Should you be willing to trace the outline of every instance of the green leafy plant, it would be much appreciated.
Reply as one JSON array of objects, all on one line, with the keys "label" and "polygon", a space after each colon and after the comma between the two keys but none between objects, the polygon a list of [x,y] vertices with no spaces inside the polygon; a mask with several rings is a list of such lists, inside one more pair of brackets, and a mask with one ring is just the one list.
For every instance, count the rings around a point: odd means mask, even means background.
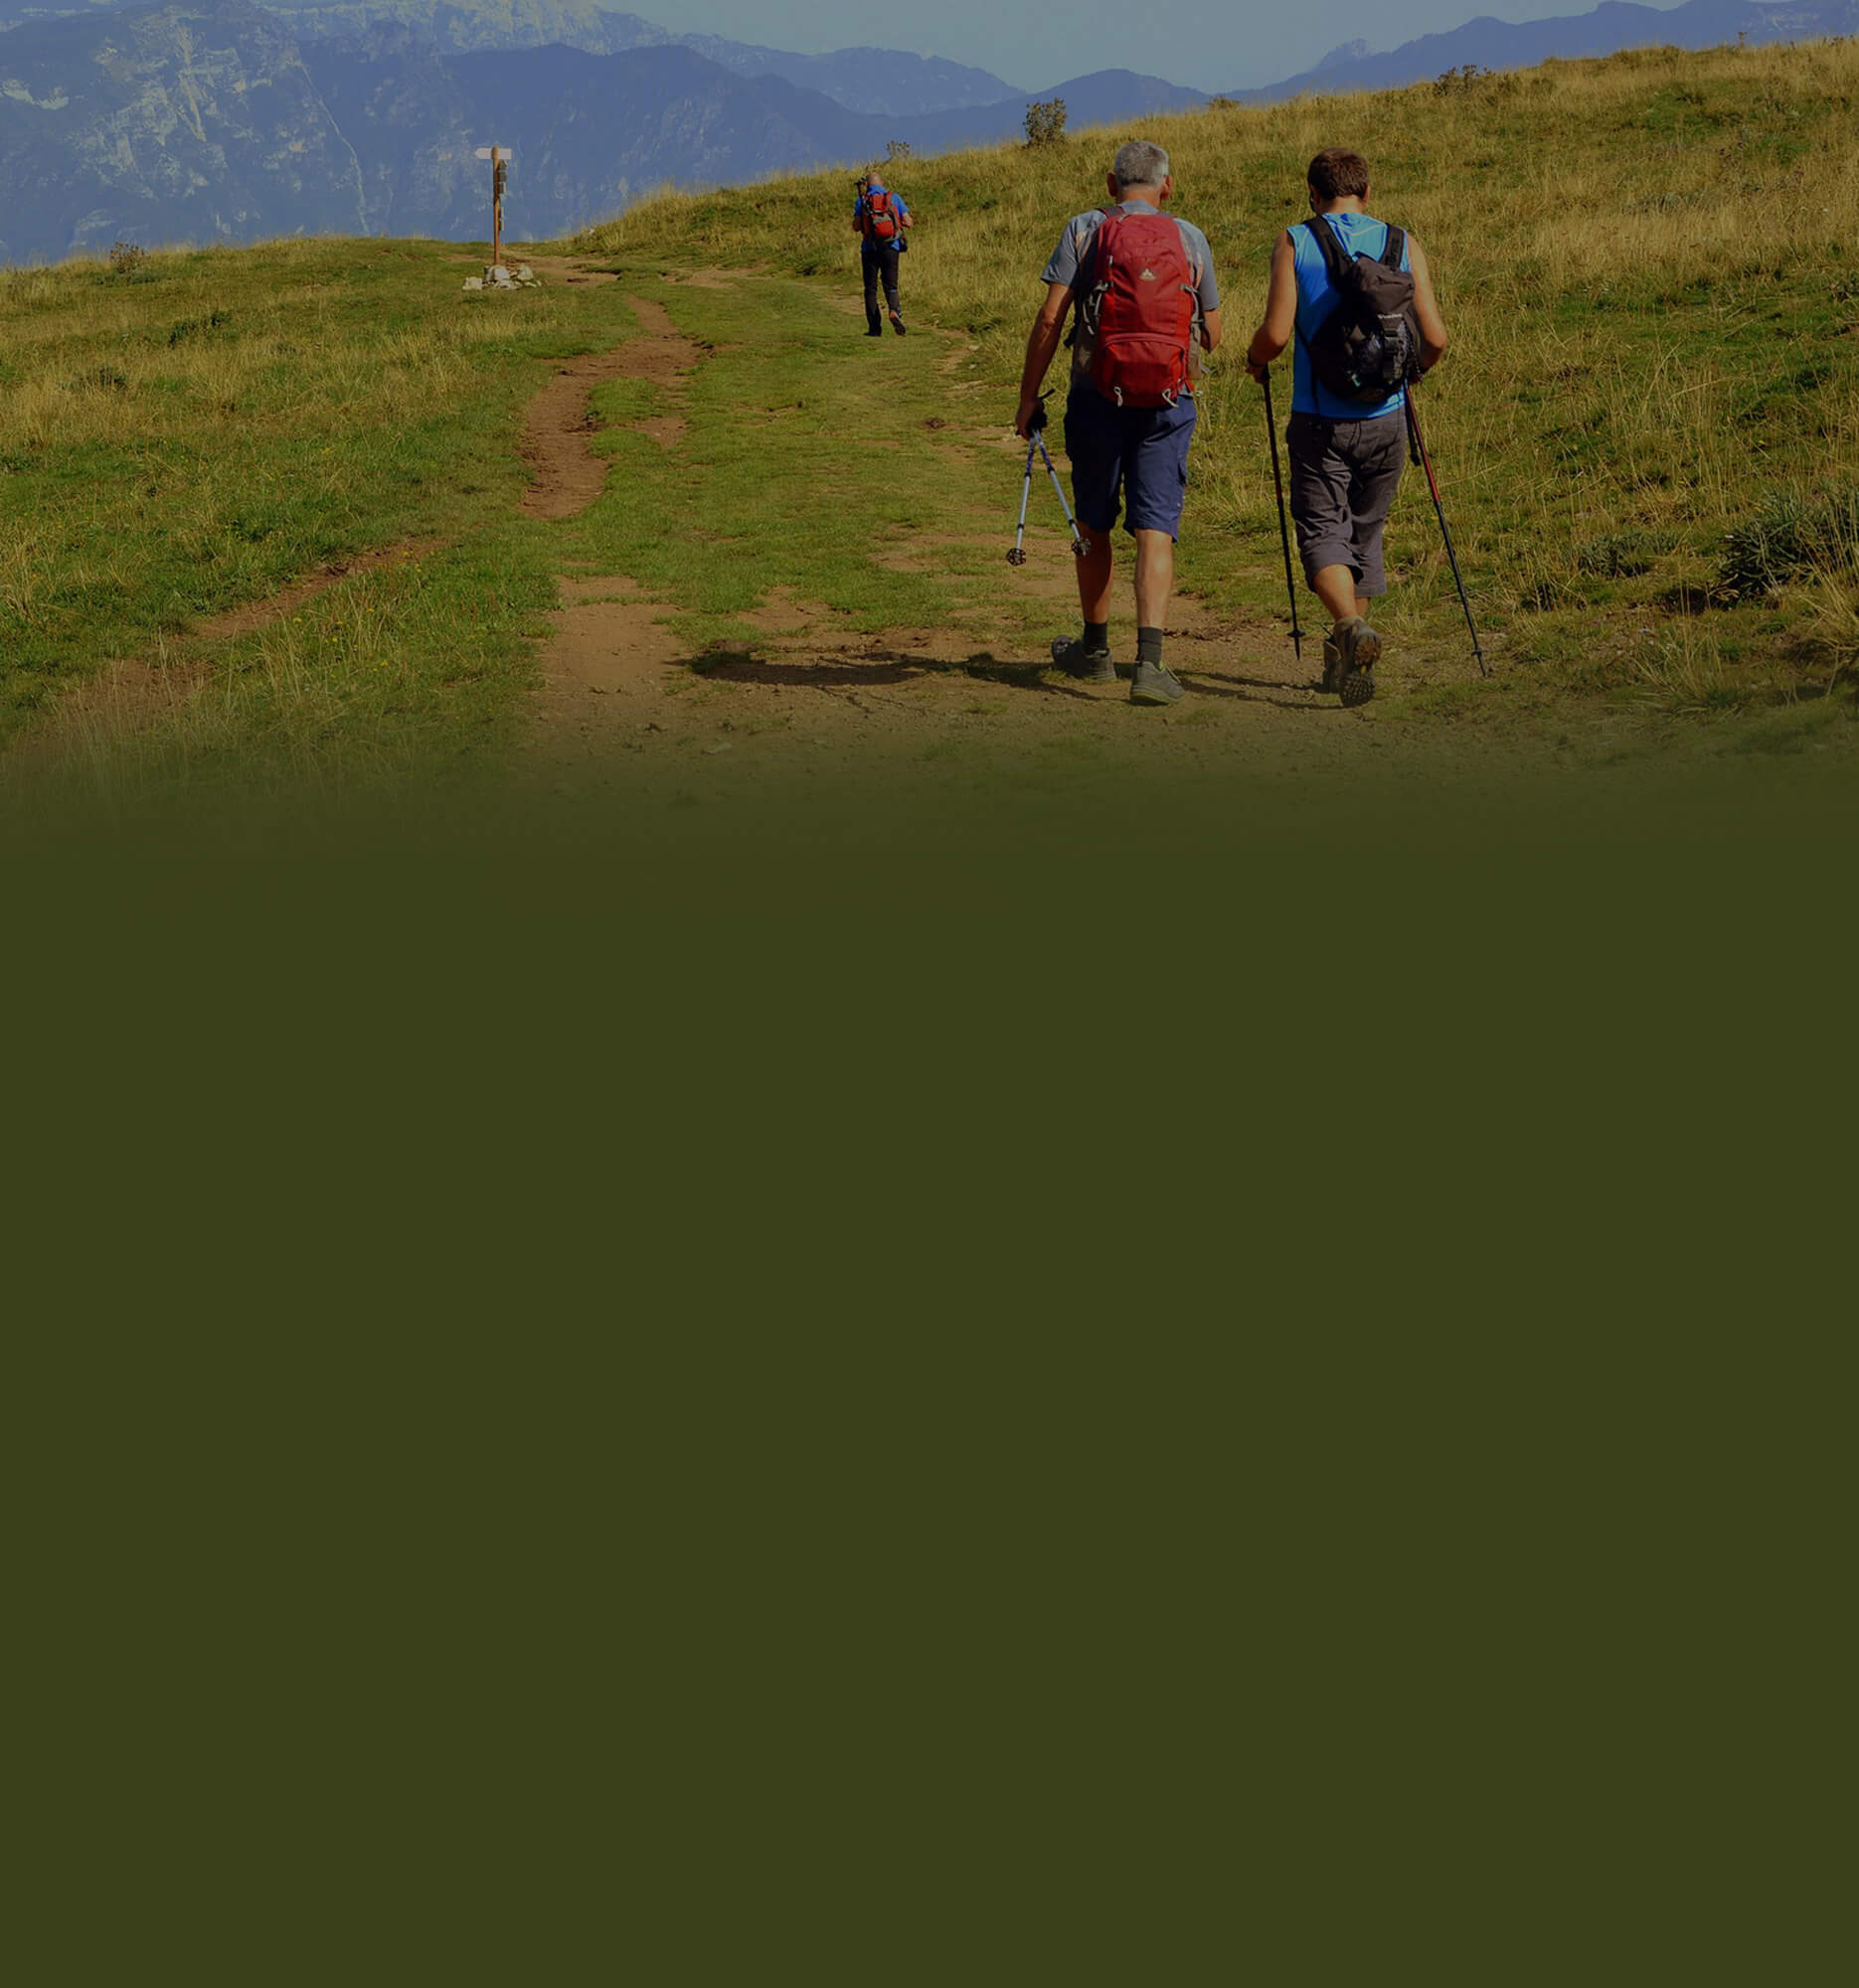
[{"label": "green leafy plant", "polygon": [[1732,526],[1724,538],[1719,557],[1719,584],[1723,592],[1738,599],[1774,592],[1788,581],[1815,573],[1851,568],[1859,536],[1859,485],[1813,500],[1793,491],[1774,491],[1763,499],[1753,516]]},{"label": "green leafy plant", "polygon": [[1055,97],[1047,100],[1029,102],[1026,107],[1025,122],[1026,143],[1030,148],[1057,143],[1064,135],[1068,113],[1064,98]]},{"label": "green leafy plant", "polygon": [[1603,578],[1626,578],[1641,575],[1650,570],[1655,553],[1662,549],[1653,536],[1637,529],[1596,536],[1581,544],[1577,552],[1577,568],[1582,573]]}]

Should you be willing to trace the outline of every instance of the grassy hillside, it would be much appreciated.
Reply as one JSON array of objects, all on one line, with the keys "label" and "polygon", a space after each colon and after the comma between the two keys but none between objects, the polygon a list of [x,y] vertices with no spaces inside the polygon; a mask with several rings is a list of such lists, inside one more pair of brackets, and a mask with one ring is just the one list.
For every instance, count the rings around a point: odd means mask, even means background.
[{"label": "grassy hillside", "polygon": [[[1275,527],[1260,398],[1237,359],[1263,304],[1266,263],[1277,230],[1303,213],[1302,166],[1317,148],[1349,142],[1372,160],[1376,210],[1410,226],[1429,247],[1455,348],[1424,392],[1432,444],[1466,572],[1507,665],[1550,665],[1554,690],[1625,691],[1682,707],[1735,705],[1812,694],[1850,666],[1859,642],[1851,582],[1852,497],[1859,480],[1859,43],[1694,54],[1663,50],[1390,92],[1157,119],[1060,142],[909,163],[893,173],[923,218],[905,268],[914,305],[976,339],[975,368],[1007,419],[1039,269],[1066,216],[1095,200],[1113,144],[1139,130],[1170,147],[1180,210],[1208,230],[1222,277],[1230,352],[1207,392],[1183,556],[1195,583],[1274,598]],[[579,246],[631,262],[754,261],[802,275],[845,270],[844,178],[823,176],[651,203],[586,235]],[[1418,477],[1396,513],[1394,631],[1449,638],[1457,608]],[[1485,703],[1527,701],[1542,670],[1509,675]]]},{"label": "grassy hillside", "polygon": [[[1060,558],[1041,591],[1000,565],[1020,480],[1007,429],[1037,274],[1064,219],[1096,198],[1116,130],[1020,147],[913,163],[896,173],[922,219],[905,274],[916,339],[862,341],[844,174],[651,202],[569,246],[621,282],[466,297],[470,249],[422,243],[305,243],[121,257],[0,274],[0,738],[32,739],[130,664],[163,695],[80,730],[86,752],[161,780],[271,774],[336,787],[423,768],[499,764],[523,734],[560,575],[626,576],[663,608],[692,708],[731,694],[704,659],[721,651],[763,673],[774,602],[809,601],[820,631],[944,633],[960,653],[1033,670],[1070,578]],[[1423,393],[1449,515],[1496,668],[1477,682],[1423,482],[1411,476],[1391,525],[1395,656],[1375,717],[1446,741],[1464,731],[1553,742],[1601,715],[1658,746],[1714,713],[1742,740],[1853,743],[1859,467],[1858,45],[1702,54],[1658,52],[1392,93],[1152,120],[1175,157],[1180,209],[1207,228],[1221,265],[1230,347],[1207,384],[1180,578],[1243,655],[1282,648],[1282,582],[1261,396],[1239,368],[1276,230],[1301,212],[1301,167],[1322,144],[1353,142],[1375,163],[1378,210],[1411,225],[1430,248],[1455,347]],[[639,332],[635,301],[699,343],[673,448],[652,430],[660,402],[640,381],[602,386],[592,403],[608,493],[576,520],[521,517],[520,410],[563,355],[608,351]],[[1080,752],[1122,747],[1106,713],[1046,698],[1028,736],[1075,726]],[[1247,748],[1258,705],[1198,704],[1209,763]],[[261,628],[223,619],[319,570],[340,582]],[[904,716],[897,737],[926,762],[947,743]],[[716,267],[760,270],[758,283],[665,280]]]},{"label": "grassy hillside", "polygon": [[547,290],[523,295],[520,310],[460,309],[461,250],[438,245],[314,242],[239,250],[185,251],[11,271],[0,279],[0,599],[8,633],[0,674],[0,746],[31,727],[61,696],[128,661],[161,666],[184,659],[202,626],[306,575],[394,545],[426,555],[372,571],[264,636],[215,646],[216,670],[186,711],[189,746],[232,757],[270,747],[297,770],[315,771],[327,745],[344,767],[451,756],[503,736],[532,664],[518,631],[554,588],[539,543],[511,517],[525,479],[511,442],[521,401],[543,373],[536,356],[611,342],[626,316],[610,302]]}]

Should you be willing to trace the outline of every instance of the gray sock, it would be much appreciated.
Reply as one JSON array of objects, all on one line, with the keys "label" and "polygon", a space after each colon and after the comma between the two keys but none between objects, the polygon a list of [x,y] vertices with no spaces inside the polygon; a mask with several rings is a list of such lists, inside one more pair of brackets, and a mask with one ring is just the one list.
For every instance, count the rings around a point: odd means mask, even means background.
[{"label": "gray sock", "polygon": [[1164,632],[1161,628],[1139,626],[1137,632],[1137,661],[1159,667],[1162,663]]}]

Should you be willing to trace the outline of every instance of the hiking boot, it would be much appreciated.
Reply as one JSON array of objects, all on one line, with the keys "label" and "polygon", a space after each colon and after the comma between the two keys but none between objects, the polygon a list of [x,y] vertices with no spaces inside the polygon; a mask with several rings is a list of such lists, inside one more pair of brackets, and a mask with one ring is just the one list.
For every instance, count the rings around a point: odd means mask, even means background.
[{"label": "hiking boot", "polygon": [[1341,689],[1339,673],[1342,661],[1342,650],[1335,637],[1324,637],[1322,648],[1322,673],[1321,688],[1324,693],[1335,694]]},{"label": "hiking boot", "polygon": [[1340,653],[1335,675],[1335,686],[1344,708],[1357,708],[1371,700],[1374,694],[1373,667],[1381,656],[1382,638],[1365,619],[1354,617],[1337,626],[1334,638]]},{"label": "hiking boot", "polygon": [[883,334],[882,324],[871,324],[864,335],[874,338],[882,338]]},{"label": "hiking boot", "polygon": [[1106,684],[1116,682],[1115,668],[1108,649],[1087,651],[1082,637],[1053,638],[1051,649],[1053,662],[1068,673],[1088,683]]},{"label": "hiking boot", "polygon": [[889,311],[889,319],[892,326],[897,335],[902,336],[906,335],[907,328],[898,309],[894,308]]},{"label": "hiking boot", "polygon": [[1178,701],[1185,693],[1185,686],[1165,667],[1140,660],[1136,667],[1129,694],[1132,703],[1161,705]]}]

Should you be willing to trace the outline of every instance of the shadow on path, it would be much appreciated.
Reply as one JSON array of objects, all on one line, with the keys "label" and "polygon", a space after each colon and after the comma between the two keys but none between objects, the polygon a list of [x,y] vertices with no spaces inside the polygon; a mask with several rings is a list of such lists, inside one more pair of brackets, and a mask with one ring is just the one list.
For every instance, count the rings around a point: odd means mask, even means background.
[{"label": "shadow on path", "polygon": [[870,652],[855,662],[807,664],[766,661],[748,651],[712,651],[683,661],[682,666],[703,679],[779,688],[810,688],[825,692],[905,684],[926,676],[962,676],[1044,695],[1095,701],[1083,688],[1050,679],[1050,665],[1003,663],[985,651],[957,661],[883,649]]}]

